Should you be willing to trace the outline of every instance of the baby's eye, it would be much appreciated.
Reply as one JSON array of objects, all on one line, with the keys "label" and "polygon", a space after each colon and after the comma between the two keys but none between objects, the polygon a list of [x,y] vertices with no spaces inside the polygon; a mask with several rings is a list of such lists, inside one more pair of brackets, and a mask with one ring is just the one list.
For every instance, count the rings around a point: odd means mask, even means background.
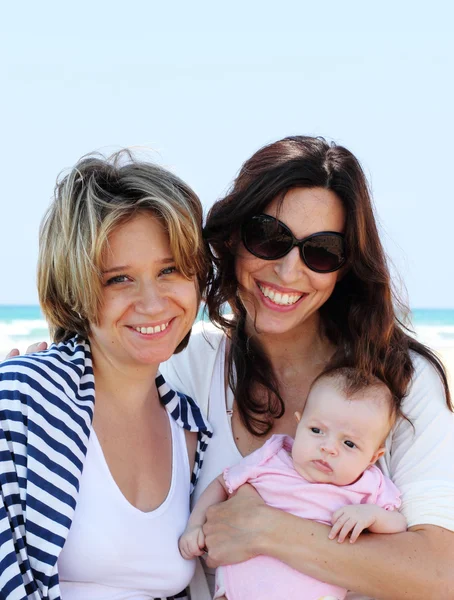
[{"label": "baby's eye", "polygon": [[170,266],[163,269],[162,268],[161,274],[164,275],[168,275],[177,272],[177,270],[176,266]]},{"label": "baby's eye", "polygon": [[315,434],[319,434],[321,433],[321,429],[316,427],[311,427],[311,431]]},{"label": "baby's eye", "polygon": [[357,447],[356,444],[349,440],[345,440],[347,441],[344,441],[344,444],[350,448],[355,448]]},{"label": "baby's eye", "polygon": [[121,283],[123,283],[129,280],[128,276],[124,275],[118,275],[111,278],[106,281],[106,285],[111,285]]}]

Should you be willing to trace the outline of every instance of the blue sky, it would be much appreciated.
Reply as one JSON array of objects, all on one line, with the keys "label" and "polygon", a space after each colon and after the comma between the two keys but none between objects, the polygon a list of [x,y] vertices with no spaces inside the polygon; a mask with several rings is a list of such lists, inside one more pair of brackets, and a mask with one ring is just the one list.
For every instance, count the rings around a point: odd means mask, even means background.
[{"label": "blue sky", "polygon": [[165,2],[141,1],[44,2],[3,6],[0,37],[1,115],[1,182],[0,254],[4,257],[0,304],[36,304],[35,277],[38,224],[49,202],[57,174],[88,151],[108,151],[125,146],[147,146],[155,151],[156,160],[178,173],[194,187],[206,207],[225,192],[243,161],[263,144],[290,134],[322,135],[348,147],[359,157],[369,177],[385,246],[406,287],[412,307],[454,307],[453,247],[454,229],[454,196],[452,180],[454,125],[454,68],[453,3],[439,2],[293,1]]}]

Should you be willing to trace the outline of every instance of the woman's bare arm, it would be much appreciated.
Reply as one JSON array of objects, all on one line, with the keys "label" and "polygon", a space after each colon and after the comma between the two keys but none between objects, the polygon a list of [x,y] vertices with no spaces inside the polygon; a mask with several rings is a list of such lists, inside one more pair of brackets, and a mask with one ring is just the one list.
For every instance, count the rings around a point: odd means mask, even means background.
[{"label": "woman's bare arm", "polygon": [[313,577],[382,600],[428,600],[432,598],[454,599],[454,533],[440,527],[425,525],[412,527],[408,532],[393,534],[363,534],[355,544],[340,544],[328,538],[330,527],[301,518],[267,506],[250,486],[243,486],[236,496],[221,504],[209,508],[204,529],[208,551],[208,566],[215,567],[219,565],[239,562],[260,554],[272,556]]}]

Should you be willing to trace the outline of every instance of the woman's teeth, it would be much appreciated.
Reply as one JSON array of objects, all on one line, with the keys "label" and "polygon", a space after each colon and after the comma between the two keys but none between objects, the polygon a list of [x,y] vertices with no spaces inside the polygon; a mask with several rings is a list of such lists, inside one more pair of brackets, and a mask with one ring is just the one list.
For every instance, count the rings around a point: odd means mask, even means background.
[{"label": "woman's teeth", "polygon": [[137,327],[135,328],[137,332],[144,334],[153,334],[158,333],[164,330],[168,327],[169,323],[168,321],[167,323],[159,325],[155,327]]},{"label": "woman's teeth", "polygon": [[259,284],[259,288],[263,294],[265,296],[270,299],[273,303],[284,306],[289,305],[295,304],[304,294],[288,293],[283,293],[277,292],[271,288],[264,286]]}]

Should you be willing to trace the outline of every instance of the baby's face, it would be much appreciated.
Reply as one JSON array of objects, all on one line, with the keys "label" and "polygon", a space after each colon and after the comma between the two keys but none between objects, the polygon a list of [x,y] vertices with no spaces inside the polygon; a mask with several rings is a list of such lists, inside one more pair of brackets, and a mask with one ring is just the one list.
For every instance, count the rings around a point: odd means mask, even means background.
[{"label": "baby's face", "polygon": [[345,395],[336,385],[335,381],[328,379],[321,379],[310,392],[304,411],[298,426],[292,452],[295,469],[308,481],[322,483],[330,483],[341,486],[348,485],[357,480],[364,471],[384,453],[383,441],[389,429],[389,414],[387,402],[383,397],[384,392],[379,388],[362,391],[350,400]]}]

